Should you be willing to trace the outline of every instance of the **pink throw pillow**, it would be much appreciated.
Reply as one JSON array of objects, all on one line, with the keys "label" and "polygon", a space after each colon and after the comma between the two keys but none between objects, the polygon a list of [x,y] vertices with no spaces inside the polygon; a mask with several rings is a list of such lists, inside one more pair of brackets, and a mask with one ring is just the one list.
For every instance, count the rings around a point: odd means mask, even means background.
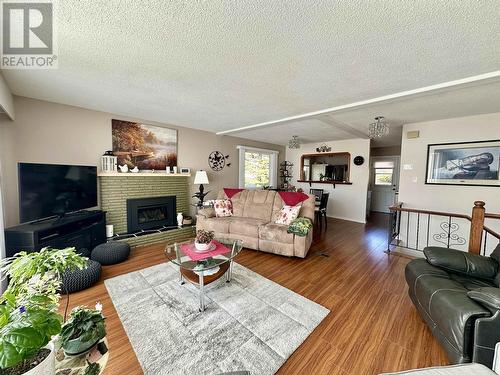
[{"label": "pink throw pillow", "polygon": [[278,224],[290,225],[292,221],[296,219],[298,216],[300,211],[301,205],[292,206],[284,205],[281,210],[275,223]]},{"label": "pink throw pillow", "polygon": [[228,217],[233,215],[233,213],[232,202],[228,199],[218,199],[213,201],[216,217]]}]

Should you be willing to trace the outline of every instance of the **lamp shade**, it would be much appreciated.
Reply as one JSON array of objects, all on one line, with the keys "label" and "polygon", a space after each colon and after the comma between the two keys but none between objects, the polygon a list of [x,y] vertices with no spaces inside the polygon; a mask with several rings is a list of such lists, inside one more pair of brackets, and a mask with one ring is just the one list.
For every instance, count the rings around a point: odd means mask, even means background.
[{"label": "lamp shade", "polygon": [[195,184],[209,184],[208,176],[207,175],[206,171],[200,170],[201,171],[197,171],[195,176],[194,183]]}]

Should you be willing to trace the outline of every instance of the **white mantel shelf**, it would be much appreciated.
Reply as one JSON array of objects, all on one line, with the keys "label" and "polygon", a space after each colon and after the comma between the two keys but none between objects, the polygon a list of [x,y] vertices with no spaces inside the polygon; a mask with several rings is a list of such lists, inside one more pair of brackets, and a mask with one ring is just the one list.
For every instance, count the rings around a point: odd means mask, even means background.
[{"label": "white mantel shelf", "polygon": [[160,171],[154,172],[141,172],[135,173],[129,172],[125,173],[119,172],[99,172],[97,177],[191,177],[191,173],[168,173]]}]

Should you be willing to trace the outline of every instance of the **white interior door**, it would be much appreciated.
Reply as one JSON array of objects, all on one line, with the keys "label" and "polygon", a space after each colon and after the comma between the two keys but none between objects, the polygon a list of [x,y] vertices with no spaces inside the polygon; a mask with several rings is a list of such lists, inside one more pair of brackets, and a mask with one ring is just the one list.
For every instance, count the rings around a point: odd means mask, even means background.
[{"label": "white interior door", "polygon": [[389,206],[395,204],[399,185],[399,156],[389,156],[387,157],[375,157],[371,158],[371,176],[370,185],[372,193],[371,196],[371,211],[389,213]]}]

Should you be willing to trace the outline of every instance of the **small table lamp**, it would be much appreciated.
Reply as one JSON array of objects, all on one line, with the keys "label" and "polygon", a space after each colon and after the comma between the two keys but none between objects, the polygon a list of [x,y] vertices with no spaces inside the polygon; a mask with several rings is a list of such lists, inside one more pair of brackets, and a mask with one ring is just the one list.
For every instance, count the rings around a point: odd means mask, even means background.
[{"label": "small table lamp", "polygon": [[198,208],[202,208],[203,204],[204,198],[209,192],[204,193],[204,188],[203,184],[209,184],[208,176],[207,175],[206,171],[202,170],[200,170],[196,172],[196,173],[194,181],[194,185],[199,184],[199,192],[198,192],[192,197],[195,197],[199,199],[199,201],[197,205]]}]

